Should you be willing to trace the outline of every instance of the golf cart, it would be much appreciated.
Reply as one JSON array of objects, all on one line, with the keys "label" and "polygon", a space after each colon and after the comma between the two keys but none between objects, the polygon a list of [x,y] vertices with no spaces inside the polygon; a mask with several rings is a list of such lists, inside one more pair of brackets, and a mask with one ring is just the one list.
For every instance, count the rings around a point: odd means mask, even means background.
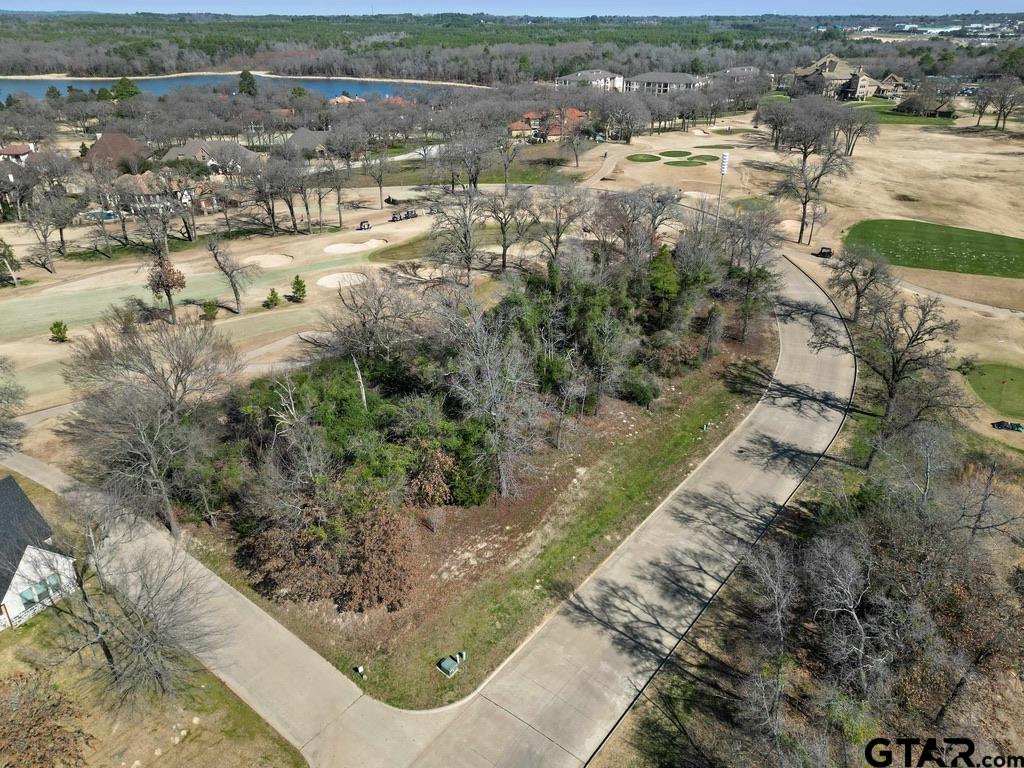
[{"label": "golf cart", "polygon": [[401,222],[403,219],[400,213],[396,211],[391,215],[390,222]]},{"label": "golf cart", "polygon": [[1020,432],[1024,432],[1024,427],[1021,423],[1004,421],[992,422],[991,426],[996,429],[1001,430]]},{"label": "golf cart", "polygon": [[406,219],[411,219],[415,218],[419,215],[416,210],[412,209],[405,211],[403,218]]},{"label": "golf cart", "polygon": [[371,223],[367,220],[361,220],[357,228],[358,232],[359,231],[371,230]]},{"label": "golf cart", "polygon": [[822,246],[817,253],[812,253],[811,255],[816,257],[826,259],[830,258],[834,255],[832,247],[826,247]]}]

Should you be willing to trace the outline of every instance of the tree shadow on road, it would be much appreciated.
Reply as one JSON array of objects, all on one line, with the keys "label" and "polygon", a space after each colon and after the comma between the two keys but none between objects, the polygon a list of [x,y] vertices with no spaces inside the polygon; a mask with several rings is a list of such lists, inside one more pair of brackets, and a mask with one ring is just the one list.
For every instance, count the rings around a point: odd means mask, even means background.
[{"label": "tree shadow on road", "polygon": [[761,394],[763,399],[771,404],[793,409],[801,416],[825,417],[829,412],[845,413],[848,407],[858,413],[863,412],[851,407],[847,399],[836,395],[832,392],[815,388],[805,384],[785,382],[774,377],[774,371],[760,361],[744,360],[728,365],[723,373],[725,386],[734,393],[755,396]]}]

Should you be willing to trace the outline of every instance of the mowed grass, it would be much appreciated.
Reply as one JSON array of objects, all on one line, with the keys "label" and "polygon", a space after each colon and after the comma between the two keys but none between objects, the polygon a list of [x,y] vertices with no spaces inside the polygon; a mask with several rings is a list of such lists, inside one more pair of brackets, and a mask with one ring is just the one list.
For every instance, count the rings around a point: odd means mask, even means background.
[{"label": "mowed grass", "polygon": [[715,149],[726,150],[735,149],[735,145],[729,144],[706,144],[704,145],[696,145],[696,148],[701,149]]},{"label": "mowed grass", "polygon": [[628,161],[642,163],[657,162],[662,159],[657,155],[644,153],[638,153],[625,156]]},{"label": "mowed grass", "polygon": [[698,160],[689,159],[687,160],[668,161],[664,164],[675,167],[701,167],[707,164],[706,163]]},{"label": "mowed grass", "polygon": [[658,153],[662,157],[679,158],[691,156],[692,152],[683,150],[669,150]]},{"label": "mowed grass", "polygon": [[1024,368],[1000,363],[980,363],[971,370],[967,377],[972,389],[984,403],[1003,416],[1018,419],[1024,419]]},{"label": "mowed grass", "polygon": [[1019,278],[1024,277],[1024,239],[1016,238],[979,231],[917,221],[877,219],[861,221],[851,227],[844,243],[871,246],[894,265],[972,274]]},{"label": "mowed grass", "polygon": [[908,125],[953,125],[956,121],[951,118],[942,118],[921,116],[901,113],[896,111],[897,102],[877,97],[873,97],[862,102],[854,103],[855,108],[871,110],[878,114],[879,122],[883,124]]}]

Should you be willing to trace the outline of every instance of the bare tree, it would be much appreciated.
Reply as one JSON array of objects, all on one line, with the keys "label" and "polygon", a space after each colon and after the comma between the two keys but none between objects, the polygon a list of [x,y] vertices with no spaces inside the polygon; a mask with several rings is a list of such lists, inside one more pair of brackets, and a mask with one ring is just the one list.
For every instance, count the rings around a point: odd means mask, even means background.
[{"label": "bare tree", "polygon": [[64,368],[64,378],[71,386],[86,393],[101,391],[110,386],[132,385],[152,393],[160,410],[175,415],[189,413],[224,391],[238,371],[240,364],[233,346],[222,332],[207,323],[193,321],[171,326],[159,322],[151,327],[135,327],[127,331],[111,322],[99,326],[76,342],[70,358]]},{"label": "bare tree", "polygon": [[410,287],[402,284],[397,275],[390,271],[376,271],[367,275],[365,282],[339,289],[340,308],[325,317],[325,325],[321,332],[303,336],[303,340],[312,346],[318,353],[336,357],[356,356],[365,359],[375,359],[390,363],[412,348],[423,335],[428,316],[429,305]]},{"label": "bare tree", "polygon": [[762,630],[771,647],[771,656],[784,654],[790,623],[790,614],[799,595],[799,582],[797,570],[791,552],[773,541],[760,543],[746,560],[746,569],[753,578],[752,594]]},{"label": "bare tree", "polygon": [[384,197],[383,193],[384,179],[393,171],[393,164],[385,148],[368,153],[362,162],[362,169],[364,173],[374,181],[378,188],[379,194],[379,205],[380,209],[384,209]]},{"label": "bare tree", "polygon": [[241,314],[242,309],[241,294],[257,280],[263,270],[257,264],[243,262],[231,253],[227,246],[226,242],[214,236],[207,243],[207,249],[218,270],[223,276],[234,296],[234,310],[236,314]]},{"label": "bare tree", "polygon": [[514,494],[537,427],[540,405],[535,393],[531,364],[507,317],[486,315],[478,306],[470,305],[468,318],[448,313],[449,334],[455,348],[459,350],[449,385],[466,410],[467,416],[481,420],[487,427],[487,457],[495,474],[500,496],[507,497]]},{"label": "bare tree", "polygon": [[506,132],[499,136],[495,143],[496,153],[501,164],[503,172],[504,186],[504,193],[506,197],[509,195],[509,180],[511,168],[519,154],[523,146],[521,141],[512,137]]},{"label": "bare tree", "polygon": [[0,355],[0,454],[17,449],[25,428],[15,417],[24,405],[26,392],[16,381],[13,361],[8,357]]},{"label": "bare tree", "polygon": [[844,150],[833,143],[821,149],[821,154],[815,157],[808,155],[803,157],[797,162],[782,166],[783,177],[776,186],[776,193],[794,199],[801,205],[801,215],[798,242],[802,242],[807,225],[807,214],[809,206],[820,197],[825,183],[833,177],[845,177],[850,171],[851,167]]},{"label": "bare tree", "polygon": [[816,538],[807,553],[805,565],[807,584],[811,591],[815,619],[819,621],[825,633],[826,650],[839,671],[848,675],[855,683],[863,696],[868,696],[884,679],[895,650],[888,640],[884,624],[874,615],[869,598],[875,568],[868,549],[857,535],[845,537],[835,534]]},{"label": "bare tree", "polygon": [[560,250],[568,234],[586,215],[590,208],[589,200],[579,191],[566,185],[555,185],[549,187],[539,194],[535,195],[533,208],[537,224],[534,228],[536,241],[541,245],[551,261],[557,261]]},{"label": "bare tree", "polygon": [[865,300],[872,292],[880,290],[887,291],[894,286],[894,278],[888,265],[878,252],[868,246],[846,245],[840,254],[826,265],[831,272],[827,282],[829,289],[853,303],[850,321],[857,324]]},{"label": "bare tree", "polygon": [[[820,324],[816,327],[812,344],[818,349],[835,349],[855,356],[859,364],[875,375],[883,411],[883,422],[896,415],[897,403],[913,404],[942,379],[953,351],[951,339],[955,339],[959,324],[943,317],[941,301],[935,296],[916,296],[909,301],[894,291],[874,292],[864,306],[865,320],[854,327],[852,343],[845,330],[830,324]],[[912,391],[915,397],[900,397]],[[914,413],[920,412],[917,405]]]},{"label": "bare tree", "polygon": [[501,271],[505,271],[508,264],[508,255],[511,248],[522,242],[528,237],[530,229],[535,223],[535,215],[530,207],[528,192],[522,188],[515,188],[510,192],[507,186],[504,195],[491,194],[483,196],[480,206],[485,217],[494,222],[498,229],[501,249]]},{"label": "bare tree", "polygon": [[976,126],[980,126],[981,121],[993,102],[993,95],[990,89],[986,86],[978,86],[967,98],[977,116]]},{"label": "bare tree", "polygon": [[872,142],[879,135],[879,120],[878,113],[873,110],[861,108],[854,105],[848,105],[838,112],[837,132],[843,137],[846,156],[852,156],[857,143],[862,137]]},{"label": "bare tree", "polygon": [[1002,130],[1006,131],[1006,122],[1010,115],[1018,109],[1024,102],[1024,85],[1020,78],[1012,76],[1004,76],[990,86],[990,91],[992,98],[992,107],[996,114],[996,128],[1000,128],[1001,123]]},{"label": "bare tree", "polygon": [[213,649],[218,637],[204,618],[207,595],[189,558],[177,547],[169,552],[146,532],[129,533],[123,512],[115,501],[91,494],[77,497],[70,509],[77,536],[62,545],[74,554],[74,584],[65,584],[65,597],[52,606],[59,622],[65,651],[88,663],[101,691],[117,707],[132,707],[155,695],[174,694],[199,667],[192,655]]},{"label": "bare tree", "polygon": [[432,225],[431,234],[434,245],[428,257],[431,261],[444,267],[452,267],[465,273],[466,287],[471,285],[473,269],[479,266],[485,254],[480,245],[479,238],[485,216],[485,212],[479,197],[472,194],[468,188],[463,192],[447,196],[439,207]]}]

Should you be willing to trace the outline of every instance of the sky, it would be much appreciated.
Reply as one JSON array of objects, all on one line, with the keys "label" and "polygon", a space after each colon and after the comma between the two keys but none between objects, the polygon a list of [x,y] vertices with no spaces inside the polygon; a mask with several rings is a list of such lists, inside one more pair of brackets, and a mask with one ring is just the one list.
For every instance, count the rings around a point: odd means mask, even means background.
[{"label": "sky", "polygon": [[286,12],[290,14],[334,14],[468,12],[554,16],[613,15],[617,14],[681,16],[689,15],[814,14],[826,12],[849,14],[963,14],[979,10],[983,12],[1024,12],[1024,0],[939,0],[853,0],[845,4],[824,6],[817,0],[719,0],[713,4],[670,0],[635,0],[625,5],[615,0],[524,0],[511,3],[501,0],[365,0],[356,3],[333,0],[305,0],[284,6],[276,0],[135,0],[0,0],[0,7],[6,10],[137,12],[206,12],[244,14],[269,14]]}]

